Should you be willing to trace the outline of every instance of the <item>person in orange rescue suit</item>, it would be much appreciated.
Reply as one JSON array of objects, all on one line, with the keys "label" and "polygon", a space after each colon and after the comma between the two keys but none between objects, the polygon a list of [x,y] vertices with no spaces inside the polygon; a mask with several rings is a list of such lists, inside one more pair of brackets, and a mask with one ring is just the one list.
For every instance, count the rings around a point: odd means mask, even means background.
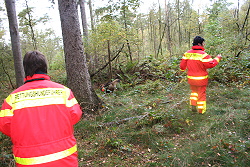
[{"label": "person in orange rescue suit", "polygon": [[207,54],[204,50],[205,42],[204,38],[200,37],[201,36],[196,36],[193,41],[193,45],[191,50],[189,50],[185,53],[184,54],[180,63],[180,67],[181,71],[185,71],[187,68],[187,72],[188,82],[190,86],[191,91],[190,100],[190,104],[193,112],[197,112],[202,114],[206,112],[206,88],[208,84],[208,74],[207,69],[215,67],[219,62],[221,60],[222,56],[219,54],[216,58],[212,59],[210,55]]},{"label": "person in orange rescue suit", "polygon": [[41,53],[37,51],[32,51],[25,54],[23,62],[25,73],[24,85],[21,86],[12,92],[4,101],[0,113],[0,131],[4,134],[10,137],[13,144],[13,153],[16,164],[17,167],[77,167],[78,165],[76,140],[73,134],[73,125],[79,121],[82,115],[81,109],[71,90],[68,88],[58,83],[52,82],[47,74],[47,62],[45,56]]}]

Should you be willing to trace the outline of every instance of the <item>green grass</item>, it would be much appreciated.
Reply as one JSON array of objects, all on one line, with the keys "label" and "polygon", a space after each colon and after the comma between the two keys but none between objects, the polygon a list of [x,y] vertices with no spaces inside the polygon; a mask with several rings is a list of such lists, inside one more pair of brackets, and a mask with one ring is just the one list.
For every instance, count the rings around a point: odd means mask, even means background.
[{"label": "green grass", "polygon": [[[162,80],[148,81],[144,84],[124,88],[122,84],[120,89],[114,94],[108,94],[103,96],[102,92],[96,91],[105,103],[104,108],[102,113],[98,115],[89,115],[85,114],[81,121],[75,127],[75,134],[78,143],[79,161],[80,166],[89,166],[93,167],[104,166],[110,167],[111,166],[128,167],[132,166],[155,167],[167,166],[182,167],[203,167],[212,166],[217,167],[221,166],[226,167],[235,166],[244,167],[250,164],[249,154],[250,148],[250,123],[249,118],[250,104],[249,97],[250,91],[248,87],[227,86],[215,82],[211,82],[207,89],[207,111],[204,115],[194,114],[189,111],[189,87],[186,82],[178,83]],[[12,154],[10,150],[11,144],[8,138],[0,135],[1,152],[0,157],[6,164],[10,163],[11,157],[7,157]],[[110,126],[104,126],[111,122],[114,123]]]},{"label": "green grass", "polygon": [[[249,118],[249,94],[250,92],[248,88],[230,87],[216,83],[211,83],[208,88],[207,93],[208,109],[205,115],[193,114],[189,111],[189,86],[185,83],[176,83],[157,80],[156,82],[149,82],[143,85],[139,85],[125,90],[120,90],[114,95],[106,95],[102,98],[105,102],[106,111],[101,115],[95,116],[91,119],[84,119],[75,127],[77,139],[82,138],[77,142],[84,143],[89,142],[88,151],[78,157],[82,158],[81,166],[174,166],[178,167],[195,166],[246,166],[250,163],[249,156],[250,143],[249,138],[250,127]],[[102,125],[108,122],[114,122],[125,118],[134,117],[147,114],[143,119],[132,118],[128,121],[110,126],[98,128],[98,125]],[[85,146],[81,146],[79,150],[86,150]]]}]

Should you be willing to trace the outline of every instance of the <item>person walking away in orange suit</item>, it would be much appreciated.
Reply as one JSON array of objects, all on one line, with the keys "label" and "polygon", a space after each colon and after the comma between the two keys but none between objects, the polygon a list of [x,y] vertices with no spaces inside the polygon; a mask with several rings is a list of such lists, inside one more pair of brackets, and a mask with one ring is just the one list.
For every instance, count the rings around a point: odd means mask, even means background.
[{"label": "person walking away in orange suit", "polygon": [[197,112],[203,114],[206,112],[206,88],[208,84],[208,74],[207,69],[215,67],[218,64],[222,57],[220,53],[216,58],[212,59],[211,56],[206,53],[204,48],[205,44],[205,39],[199,36],[196,36],[193,41],[193,45],[191,49],[186,52],[183,56],[180,63],[180,67],[181,71],[185,71],[187,68],[187,76],[191,91],[190,100],[190,104],[193,112]]},{"label": "person walking away in orange suit", "polygon": [[21,86],[12,92],[4,101],[0,113],[0,132],[1,132],[10,137],[13,144],[13,153],[16,164],[17,167],[78,167],[77,149],[76,140],[73,134],[73,125],[77,123],[81,118],[82,112],[78,103],[70,89],[60,84],[51,81],[49,76],[47,74],[47,62],[45,56],[41,53],[37,51],[32,51],[25,54],[23,62],[25,73],[24,85]]}]

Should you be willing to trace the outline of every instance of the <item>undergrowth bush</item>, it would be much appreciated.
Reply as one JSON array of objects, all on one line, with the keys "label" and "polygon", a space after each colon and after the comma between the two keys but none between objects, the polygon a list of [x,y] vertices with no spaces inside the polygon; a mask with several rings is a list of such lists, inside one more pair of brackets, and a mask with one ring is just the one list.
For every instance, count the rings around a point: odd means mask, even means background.
[{"label": "undergrowth bush", "polygon": [[[123,82],[123,84],[129,84],[126,86],[132,87],[139,84],[145,84],[149,80],[156,81],[154,80],[163,79],[169,81],[175,82],[179,82],[186,77],[185,72],[181,73],[179,68],[179,64],[182,57],[181,55],[169,57],[168,56],[161,58],[155,59],[152,55],[142,59],[138,62],[123,64],[119,65],[120,69],[114,69],[115,75],[119,77]],[[240,57],[236,57],[231,55],[225,55],[217,66],[211,69],[208,69],[209,73],[209,77],[211,81],[216,81],[226,85],[237,84],[237,86],[244,86],[246,87],[250,85],[250,65],[249,60],[250,62],[249,56],[245,54]]]},{"label": "undergrowth bush", "polygon": [[222,59],[218,66],[213,69],[210,70],[210,78],[221,83],[226,84],[235,84],[235,83],[240,86],[249,86],[250,84],[250,63],[249,65],[250,59],[248,55],[243,56],[241,57],[229,57],[229,56]]}]

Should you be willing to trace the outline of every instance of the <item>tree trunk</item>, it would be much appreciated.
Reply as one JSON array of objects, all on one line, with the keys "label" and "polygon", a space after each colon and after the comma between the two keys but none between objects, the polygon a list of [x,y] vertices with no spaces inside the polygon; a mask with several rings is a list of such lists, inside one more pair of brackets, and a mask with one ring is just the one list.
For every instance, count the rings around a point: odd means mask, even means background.
[{"label": "tree trunk", "polygon": [[180,15],[180,1],[178,0],[176,1],[177,5],[176,3],[177,7],[177,14],[178,28],[178,34],[177,32],[178,36],[178,41],[180,47],[181,45],[181,37],[182,39],[181,35],[182,37],[181,30]]},{"label": "tree trunk", "polygon": [[[83,35],[86,40],[84,40],[88,46],[89,43],[88,34],[87,19],[85,7],[85,0],[79,0],[80,8],[81,16],[83,31]],[[93,58],[91,54],[88,54],[86,51],[85,55],[86,53],[86,58],[88,63],[89,69],[93,69],[94,68],[93,66],[94,62],[93,64]]]},{"label": "tree trunk", "polygon": [[18,28],[16,13],[15,4],[15,0],[5,0],[5,4],[6,6],[9,23],[9,27],[11,39],[12,49],[14,60],[15,73],[16,79],[16,83],[17,87],[23,85],[24,80],[23,80],[25,75],[23,66],[21,49],[20,42],[20,38]]},{"label": "tree trunk", "polygon": [[90,15],[91,23],[91,30],[94,31],[94,18],[92,6],[92,2],[93,1],[89,0],[88,4],[89,4]]},{"label": "tree trunk", "polygon": [[150,50],[150,54],[153,54],[152,50],[154,50],[153,45],[154,47],[153,43],[154,39],[153,41],[153,24],[154,26],[152,16],[152,12],[150,12],[149,15],[149,31],[148,32],[150,41],[149,42],[150,46],[149,47],[151,51]]},{"label": "tree trunk", "polygon": [[82,25],[83,29],[83,36],[87,39],[88,39],[88,35],[87,20],[85,6],[85,0],[79,0],[81,12]]},{"label": "tree trunk", "polygon": [[159,46],[157,52],[157,59],[159,54],[161,51],[161,56],[162,54],[162,43],[165,33],[167,25],[165,23],[165,25],[164,29],[160,38],[160,41]]},{"label": "tree trunk", "polygon": [[67,81],[68,85],[73,91],[75,96],[85,112],[95,112],[102,106],[102,101],[98,97],[94,91],[92,87],[90,77],[86,63],[86,58],[84,54],[84,49],[81,36],[81,32],[77,8],[77,0],[58,0],[59,10],[61,23],[63,40],[65,57],[66,68],[67,74]]},{"label": "tree trunk", "polygon": [[[161,16],[162,16],[160,3],[159,0],[158,1],[159,7],[158,11],[159,9],[158,15],[159,19],[158,23],[159,21],[159,27],[158,32],[159,30],[159,36],[158,34],[159,38],[159,42],[157,51],[156,56],[157,59],[160,53],[162,56],[162,40],[161,36],[164,36],[165,30],[165,28],[163,32],[162,31],[162,20]],[[162,34],[164,35],[161,35]]]},{"label": "tree trunk", "polygon": [[172,43],[171,34],[170,19],[171,18],[170,15],[170,6],[169,2],[168,5],[165,0],[166,19],[167,36],[167,46],[170,56],[172,55],[172,49],[171,45]]},{"label": "tree trunk", "polygon": [[112,74],[112,70],[111,57],[110,45],[110,41],[109,40],[107,41],[108,47],[108,52],[109,66],[109,79],[111,82],[113,75]]},{"label": "tree trunk", "polygon": [[[122,13],[123,13],[124,21],[124,25],[126,33],[127,35],[128,33],[128,27],[127,22],[126,9],[125,4],[126,4],[124,0],[124,5]],[[128,39],[126,34],[126,38],[128,50],[131,63],[133,61],[132,57],[132,53],[129,40]]]},{"label": "tree trunk", "polygon": [[30,28],[31,32],[32,42],[34,50],[37,50],[37,41],[35,37],[35,34],[32,21],[31,16],[31,15],[28,4],[27,0],[24,2],[26,2],[26,6],[28,18],[28,25]]}]

